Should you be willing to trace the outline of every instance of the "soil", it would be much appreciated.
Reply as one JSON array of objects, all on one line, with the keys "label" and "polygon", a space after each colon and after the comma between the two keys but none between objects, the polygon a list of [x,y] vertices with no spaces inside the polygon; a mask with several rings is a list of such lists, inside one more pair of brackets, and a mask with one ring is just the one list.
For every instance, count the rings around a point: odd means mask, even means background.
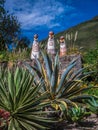
[{"label": "soil", "polygon": [[92,114],[92,115],[86,118],[83,118],[85,119],[78,123],[69,123],[68,121],[64,121],[62,124],[58,125],[56,129],[54,130],[98,130],[98,115]]}]

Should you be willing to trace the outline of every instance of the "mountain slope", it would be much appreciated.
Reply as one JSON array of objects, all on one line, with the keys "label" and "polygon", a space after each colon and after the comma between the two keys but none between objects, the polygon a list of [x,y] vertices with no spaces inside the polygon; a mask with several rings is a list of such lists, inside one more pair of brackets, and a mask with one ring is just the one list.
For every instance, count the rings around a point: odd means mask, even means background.
[{"label": "mountain slope", "polygon": [[[85,22],[79,24],[73,27],[72,27],[67,30],[61,32],[55,35],[55,39],[59,39],[60,36],[63,35],[65,36],[67,34],[65,33],[70,34],[73,33],[74,35],[77,30],[78,32],[78,36],[76,42],[74,43],[80,47],[84,47],[86,49],[93,48],[95,47],[98,40],[98,16],[97,16],[92,19]],[[45,44],[47,40],[44,40],[41,42]],[[66,41],[67,45],[69,42],[70,41]],[[56,42],[57,46],[58,46],[58,45]]]}]

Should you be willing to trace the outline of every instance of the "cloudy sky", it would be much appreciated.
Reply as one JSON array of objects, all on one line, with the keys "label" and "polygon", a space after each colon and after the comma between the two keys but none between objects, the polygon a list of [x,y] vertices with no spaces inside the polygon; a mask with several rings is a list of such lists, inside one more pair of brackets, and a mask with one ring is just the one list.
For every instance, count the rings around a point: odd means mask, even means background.
[{"label": "cloudy sky", "polygon": [[21,24],[22,34],[23,35],[27,36],[31,41],[33,36],[36,33],[40,34],[39,35],[39,39],[43,39],[47,37],[50,30],[52,30],[56,33],[67,29],[84,21],[88,20],[97,15],[98,15],[98,0],[6,0],[6,5],[5,5],[7,9],[10,13],[15,15],[18,19]]}]

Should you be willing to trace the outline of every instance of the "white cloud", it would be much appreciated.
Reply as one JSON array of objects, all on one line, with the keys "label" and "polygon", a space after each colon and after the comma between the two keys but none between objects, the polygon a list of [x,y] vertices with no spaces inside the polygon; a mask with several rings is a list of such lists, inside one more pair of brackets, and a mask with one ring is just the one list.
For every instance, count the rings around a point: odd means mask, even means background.
[{"label": "white cloud", "polygon": [[60,16],[61,18],[62,14],[67,13],[74,10],[75,8],[70,5],[66,5],[66,6],[58,0],[59,1],[53,0],[39,0],[35,1],[29,0],[6,0],[6,8],[12,13],[18,17],[20,24],[21,22],[22,28],[27,30],[31,29],[35,27],[42,26],[46,26],[47,28],[51,28],[56,26],[60,26]]}]

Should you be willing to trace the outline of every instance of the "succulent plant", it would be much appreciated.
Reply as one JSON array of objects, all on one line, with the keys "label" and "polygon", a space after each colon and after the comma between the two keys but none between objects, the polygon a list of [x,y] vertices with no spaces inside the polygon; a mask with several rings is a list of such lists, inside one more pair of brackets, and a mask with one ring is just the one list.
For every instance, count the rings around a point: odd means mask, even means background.
[{"label": "succulent plant", "polygon": [[67,120],[71,122],[81,122],[79,121],[83,120],[83,118],[91,114],[89,113],[91,112],[87,112],[85,108],[81,107],[71,107],[68,111],[66,115]]},{"label": "succulent plant", "polygon": [[53,60],[49,55],[42,52],[42,54],[43,60],[41,61],[36,59],[36,62],[34,66],[30,66],[26,63],[24,63],[27,68],[32,75],[34,76],[36,84],[38,84],[38,81],[41,81],[43,85],[42,86],[40,92],[42,93],[46,91],[50,92],[49,93],[49,96],[47,96],[47,100],[51,101],[51,106],[55,108],[56,110],[60,110],[64,113],[69,110],[67,109],[71,106],[78,107],[78,102],[80,102],[84,99],[90,99],[93,97],[90,95],[82,93],[87,90],[91,88],[90,87],[82,85],[83,81],[89,74],[90,73],[83,73],[84,68],[79,69],[81,70],[75,71],[73,69],[76,64],[77,59],[74,59],[69,65],[60,77],[59,70],[60,72],[59,63],[59,58],[57,54],[53,62]]},{"label": "succulent plant", "polygon": [[[4,111],[2,116],[5,118],[8,118],[8,130],[33,130],[46,129],[53,125],[50,124],[56,122],[56,119],[52,118],[47,118],[46,115],[49,112],[43,109],[51,103],[45,101],[47,97],[48,93],[46,90],[44,93],[39,93],[40,87],[41,89],[41,85],[40,83],[36,85],[35,86],[34,80],[34,76],[31,75],[27,70],[23,69],[16,68],[15,70],[6,70],[6,75],[0,75],[0,106],[1,114],[3,109]],[[2,69],[1,72],[2,74]]]},{"label": "succulent plant", "polygon": [[84,101],[87,103],[88,107],[87,108],[93,113],[98,115],[98,99],[95,99],[93,98],[89,100]]}]

